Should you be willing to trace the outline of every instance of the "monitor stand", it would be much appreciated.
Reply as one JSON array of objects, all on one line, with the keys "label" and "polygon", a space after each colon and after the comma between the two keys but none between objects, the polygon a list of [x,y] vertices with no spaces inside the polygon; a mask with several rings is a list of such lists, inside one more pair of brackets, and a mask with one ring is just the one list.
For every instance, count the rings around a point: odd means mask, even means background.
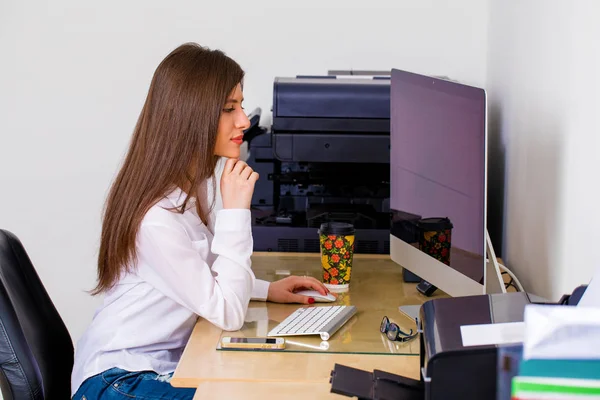
[{"label": "monitor stand", "polygon": [[[506,293],[506,289],[501,274],[498,262],[488,231],[486,229],[486,250],[487,258],[486,265],[484,269],[484,282],[482,294]],[[406,305],[398,307],[400,311],[412,320],[417,321],[417,327],[419,327],[418,320],[421,305]]]},{"label": "monitor stand", "polygon": [[506,288],[501,274],[499,265],[492,243],[489,233],[486,228],[486,249],[487,259],[484,271],[484,294],[502,293],[506,293]]},{"label": "monitor stand", "polygon": [[[400,306],[399,309],[400,311],[412,320],[417,321],[418,321],[419,314],[421,306],[422,305],[407,305],[403,306]],[[418,328],[418,323],[417,326]]]}]

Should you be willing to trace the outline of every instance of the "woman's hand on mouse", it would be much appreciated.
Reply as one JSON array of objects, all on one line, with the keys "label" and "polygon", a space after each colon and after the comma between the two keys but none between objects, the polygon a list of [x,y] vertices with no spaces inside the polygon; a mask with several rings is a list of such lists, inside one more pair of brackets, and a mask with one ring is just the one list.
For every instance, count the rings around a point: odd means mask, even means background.
[{"label": "woman's hand on mouse", "polygon": [[223,201],[223,208],[228,209],[249,209],[250,207],[255,184],[259,177],[258,173],[254,172],[252,168],[243,161],[235,159],[228,159],[225,164],[220,184],[222,201]]},{"label": "woman's hand on mouse", "polygon": [[297,291],[304,289],[312,289],[317,291],[324,296],[329,293],[328,289],[319,281],[312,277],[289,276],[283,279],[270,283],[268,293],[267,301],[278,303],[293,303],[310,304],[314,303],[314,298],[294,293]]}]

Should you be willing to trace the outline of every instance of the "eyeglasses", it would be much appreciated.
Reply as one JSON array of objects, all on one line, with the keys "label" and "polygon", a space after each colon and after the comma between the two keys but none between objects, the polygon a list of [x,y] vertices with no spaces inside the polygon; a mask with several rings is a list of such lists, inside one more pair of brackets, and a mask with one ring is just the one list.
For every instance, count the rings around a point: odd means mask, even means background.
[{"label": "eyeglasses", "polygon": [[380,326],[380,332],[386,335],[388,339],[392,341],[396,341],[405,342],[410,340],[417,336],[418,332],[413,333],[412,329],[407,333],[401,330],[397,324],[390,322],[387,316],[384,316]]}]

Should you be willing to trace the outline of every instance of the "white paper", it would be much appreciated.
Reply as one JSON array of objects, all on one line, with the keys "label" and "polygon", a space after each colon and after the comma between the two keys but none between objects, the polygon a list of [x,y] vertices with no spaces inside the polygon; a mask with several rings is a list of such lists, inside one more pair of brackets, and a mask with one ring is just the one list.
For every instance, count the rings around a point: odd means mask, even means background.
[{"label": "white paper", "polygon": [[583,295],[578,304],[579,307],[600,307],[600,267],[596,272],[592,280],[586,289]]},{"label": "white paper", "polygon": [[525,337],[523,355],[524,359],[600,359],[600,308],[595,308],[564,306],[540,305],[530,304],[525,307]]},{"label": "white paper", "polygon": [[525,325],[524,322],[513,322],[509,323],[482,324],[474,325],[466,325],[460,326],[463,346],[470,346],[491,345],[500,344],[519,343],[523,342]]}]

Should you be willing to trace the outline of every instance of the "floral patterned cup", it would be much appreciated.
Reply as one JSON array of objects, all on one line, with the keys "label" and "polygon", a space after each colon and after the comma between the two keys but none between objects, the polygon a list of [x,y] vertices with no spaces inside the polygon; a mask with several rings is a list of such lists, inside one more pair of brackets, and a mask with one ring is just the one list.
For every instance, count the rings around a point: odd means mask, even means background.
[{"label": "floral patterned cup", "polygon": [[420,233],[419,246],[420,250],[447,265],[450,265],[451,236],[451,232],[453,225],[448,218],[427,218],[419,220],[418,225]]},{"label": "floral patterned cup", "polygon": [[333,292],[344,292],[348,290],[350,281],[353,257],[355,236],[355,230],[352,224],[336,222],[328,222],[321,225],[319,231],[321,254],[321,262],[323,269],[323,282],[328,289]]}]

